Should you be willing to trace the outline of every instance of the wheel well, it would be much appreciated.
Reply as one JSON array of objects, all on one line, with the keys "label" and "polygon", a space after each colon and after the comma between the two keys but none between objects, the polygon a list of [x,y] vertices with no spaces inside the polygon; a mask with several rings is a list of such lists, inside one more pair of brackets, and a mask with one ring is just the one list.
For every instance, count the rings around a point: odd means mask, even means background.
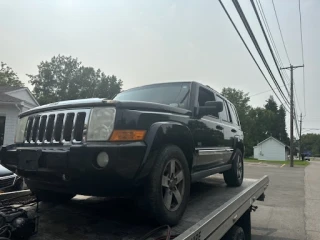
[{"label": "wheel well", "polygon": [[164,145],[170,144],[175,145],[181,149],[185,156],[188,163],[188,165],[190,170],[192,169],[193,159],[194,153],[193,155],[193,150],[192,146],[189,145],[191,144],[184,142],[182,142],[178,140],[170,139],[172,140],[163,142],[163,146]]}]

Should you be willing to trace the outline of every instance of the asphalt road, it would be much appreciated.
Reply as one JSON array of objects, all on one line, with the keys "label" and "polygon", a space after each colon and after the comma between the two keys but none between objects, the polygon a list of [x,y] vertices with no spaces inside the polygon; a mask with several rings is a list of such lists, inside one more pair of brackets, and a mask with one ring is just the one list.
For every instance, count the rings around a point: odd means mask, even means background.
[{"label": "asphalt road", "polygon": [[[258,178],[264,175],[269,175],[270,183],[266,191],[266,197],[264,202],[255,202],[258,206],[258,210],[252,214],[252,239],[267,240],[272,240],[307,239],[306,229],[305,206],[305,187],[304,183],[305,171],[305,167],[297,167],[291,168],[287,166],[262,164],[250,163],[245,163],[245,177],[250,178]],[[320,238],[309,238],[312,239],[320,239]]]}]

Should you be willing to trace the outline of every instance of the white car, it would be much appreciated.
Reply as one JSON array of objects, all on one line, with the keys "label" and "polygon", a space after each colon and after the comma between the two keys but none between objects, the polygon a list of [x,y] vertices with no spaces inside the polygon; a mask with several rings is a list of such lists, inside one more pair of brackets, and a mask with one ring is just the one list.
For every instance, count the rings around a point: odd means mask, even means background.
[{"label": "white car", "polygon": [[310,156],[306,156],[305,155],[304,160],[309,161],[310,161]]},{"label": "white car", "polygon": [[1,165],[0,166],[0,192],[7,191],[16,191],[23,190],[24,188],[24,183],[23,178],[22,178],[18,176],[17,175]]}]

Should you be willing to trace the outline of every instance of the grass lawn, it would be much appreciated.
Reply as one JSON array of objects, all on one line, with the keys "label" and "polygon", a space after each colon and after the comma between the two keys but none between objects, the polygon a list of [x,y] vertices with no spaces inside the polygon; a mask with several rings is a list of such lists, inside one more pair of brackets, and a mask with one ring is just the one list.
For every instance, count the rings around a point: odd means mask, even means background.
[{"label": "grass lawn", "polygon": [[[278,164],[282,165],[283,164],[290,165],[290,161],[281,161],[265,160],[249,159],[244,159],[245,162],[262,163],[274,164]],[[309,164],[309,162],[308,161],[294,160],[294,165],[304,166],[308,166]]]}]

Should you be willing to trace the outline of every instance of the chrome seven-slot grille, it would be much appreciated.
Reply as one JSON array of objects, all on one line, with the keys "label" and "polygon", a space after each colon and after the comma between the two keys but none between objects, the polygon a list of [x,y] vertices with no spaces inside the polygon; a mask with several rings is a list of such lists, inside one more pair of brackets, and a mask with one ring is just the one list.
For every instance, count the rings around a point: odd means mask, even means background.
[{"label": "chrome seven-slot grille", "polygon": [[28,118],[25,134],[25,143],[38,144],[63,143],[78,143],[82,142],[85,136],[87,128],[90,113],[90,109],[83,109],[79,110],[69,110],[49,112],[41,113],[30,116]]}]

